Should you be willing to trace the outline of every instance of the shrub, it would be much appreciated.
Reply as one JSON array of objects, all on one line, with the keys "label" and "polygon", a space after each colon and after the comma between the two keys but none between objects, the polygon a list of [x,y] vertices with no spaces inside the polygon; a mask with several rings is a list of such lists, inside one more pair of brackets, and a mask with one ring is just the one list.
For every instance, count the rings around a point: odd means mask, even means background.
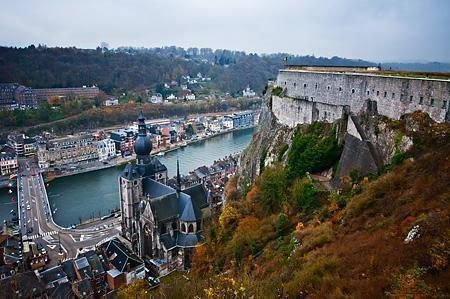
[{"label": "shrub", "polygon": [[256,183],[259,189],[261,194],[260,199],[262,205],[266,211],[271,212],[279,212],[282,204],[285,201],[287,184],[286,175],[286,171],[281,165],[277,164],[264,170],[262,174],[258,178]]},{"label": "shrub", "polygon": [[309,125],[303,133],[300,126],[295,133],[292,141],[292,145],[288,154],[288,166],[289,178],[292,179],[302,176],[308,172],[318,172],[332,167],[339,158],[342,150],[336,139],[335,129],[330,128],[327,124],[317,122]]},{"label": "shrub", "polygon": [[313,210],[318,206],[317,201],[315,201],[315,196],[317,192],[314,186],[311,181],[307,177],[302,179],[297,179],[294,183],[291,189],[291,196],[294,200],[298,208],[304,216],[309,216]]}]

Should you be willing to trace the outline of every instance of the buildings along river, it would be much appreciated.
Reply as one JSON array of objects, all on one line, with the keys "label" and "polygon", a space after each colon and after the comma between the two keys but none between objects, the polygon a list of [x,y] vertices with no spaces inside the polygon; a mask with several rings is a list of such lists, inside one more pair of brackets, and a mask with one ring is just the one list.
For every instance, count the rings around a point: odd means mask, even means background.
[{"label": "buildings along river", "polygon": [[[78,223],[93,217],[97,217],[109,214],[111,210],[119,208],[118,177],[124,166],[121,166],[57,179],[51,182],[48,188],[49,199],[53,210],[57,212],[54,215],[55,222],[63,226],[67,226]],[[254,128],[249,128],[220,135],[188,146],[169,153],[159,159],[168,169],[168,173],[170,177],[176,176],[176,161],[179,157],[181,174],[185,174],[202,165],[211,165],[214,161],[228,155],[241,152],[250,142]],[[0,189],[0,220],[3,224],[4,219],[11,219],[10,210],[17,210],[17,203],[12,201],[7,189]]]}]

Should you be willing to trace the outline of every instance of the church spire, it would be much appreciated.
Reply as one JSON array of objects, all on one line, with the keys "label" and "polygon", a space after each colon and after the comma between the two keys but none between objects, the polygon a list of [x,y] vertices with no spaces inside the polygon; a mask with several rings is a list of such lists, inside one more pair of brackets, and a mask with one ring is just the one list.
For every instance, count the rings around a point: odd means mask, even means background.
[{"label": "church spire", "polygon": [[177,157],[177,192],[180,192],[181,190],[181,180],[180,175],[179,164],[179,160]]}]

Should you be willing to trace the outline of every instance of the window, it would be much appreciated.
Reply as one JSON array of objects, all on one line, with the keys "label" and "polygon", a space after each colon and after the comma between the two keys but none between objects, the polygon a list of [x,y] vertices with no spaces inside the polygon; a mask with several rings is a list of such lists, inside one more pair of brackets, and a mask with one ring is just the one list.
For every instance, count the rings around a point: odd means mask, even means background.
[{"label": "window", "polygon": [[385,90],[384,94],[384,98],[388,97],[387,96],[387,92]]},{"label": "window", "polygon": [[193,224],[189,224],[188,229],[188,233],[193,233],[194,231],[194,229]]},{"label": "window", "polygon": [[356,93],[355,92],[355,89],[352,89],[352,94]]},{"label": "window", "polygon": [[419,104],[422,105],[423,105],[423,96],[420,96],[419,100]]},{"label": "window", "polygon": [[412,103],[413,101],[413,96],[410,96],[409,102]]},{"label": "window", "polygon": [[376,95],[379,96],[379,91],[378,92],[377,90]]},{"label": "window", "polygon": [[370,91],[368,89],[367,94],[368,95],[370,95]]},{"label": "window", "polygon": [[305,89],[307,86],[306,82],[303,86],[304,86]]},{"label": "window", "polygon": [[284,85],[287,85],[287,82],[285,80]]},{"label": "window", "polygon": [[181,230],[182,232],[186,232],[186,226],[183,222],[181,225]]},{"label": "window", "polygon": [[430,102],[430,106],[433,107],[435,106],[435,99],[433,98],[431,98]]},{"label": "window", "polygon": [[404,99],[404,95],[402,93],[400,96],[400,101],[403,101]]},{"label": "window", "polygon": [[392,93],[392,99],[396,98],[395,97],[395,93]]},{"label": "window", "polygon": [[445,109],[447,108],[447,100],[443,100],[442,107],[440,108]]},{"label": "window", "polygon": [[296,87],[296,83],[294,82],[293,86],[294,84],[294,87]]},{"label": "window", "polygon": [[316,90],[318,88],[318,84],[316,82],[315,87]]},{"label": "window", "polygon": [[327,86],[327,90],[330,90],[330,86]]}]

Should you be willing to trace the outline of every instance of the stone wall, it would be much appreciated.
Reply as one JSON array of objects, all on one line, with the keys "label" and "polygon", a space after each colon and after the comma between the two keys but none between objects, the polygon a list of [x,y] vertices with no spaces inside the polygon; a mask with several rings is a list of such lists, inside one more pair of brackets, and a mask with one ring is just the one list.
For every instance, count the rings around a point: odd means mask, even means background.
[{"label": "stone wall", "polygon": [[448,113],[450,104],[450,81],[429,79],[405,78],[367,74],[319,72],[292,70],[279,70],[276,84],[284,89],[285,97],[281,99],[274,96],[272,103],[272,110],[282,124],[293,126],[299,123],[310,123],[315,120],[324,120],[330,122],[341,116],[343,107],[348,106],[352,112],[357,113],[362,110],[368,100],[376,102],[379,114],[398,120],[402,115],[418,110],[426,112],[437,122],[449,121]]},{"label": "stone wall", "polygon": [[317,121],[333,122],[343,116],[344,106],[338,105],[331,105],[326,103],[314,102],[306,100],[286,97],[272,96],[272,111],[277,118],[279,122],[294,128],[297,124],[310,123]]}]

